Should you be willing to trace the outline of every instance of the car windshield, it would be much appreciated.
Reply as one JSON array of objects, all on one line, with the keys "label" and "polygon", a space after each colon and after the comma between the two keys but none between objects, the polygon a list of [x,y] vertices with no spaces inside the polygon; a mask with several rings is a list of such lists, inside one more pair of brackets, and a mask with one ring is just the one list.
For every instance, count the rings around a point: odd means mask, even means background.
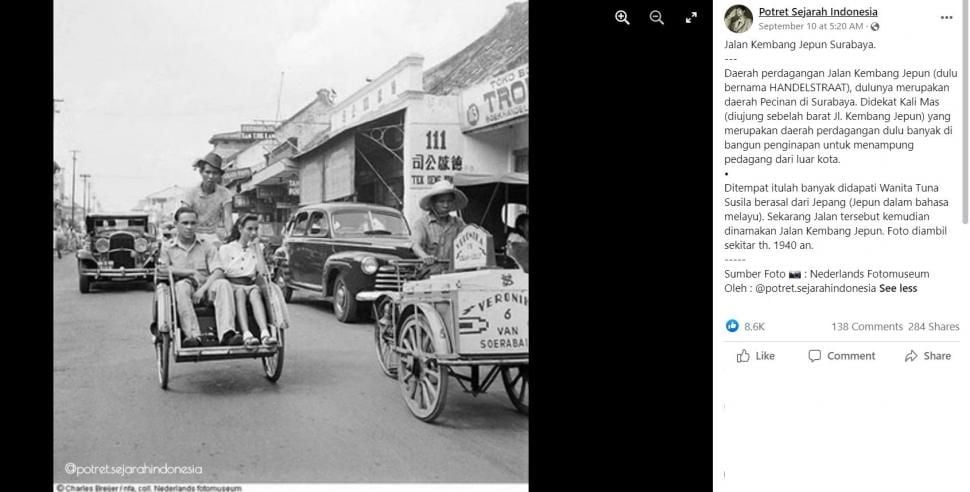
[{"label": "car windshield", "polygon": [[402,216],[386,212],[358,210],[358,211],[333,212],[333,231],[335,236],[364,235],[389,235],[408,236],[410,232]]},{"label": "car windshield", "polygon": [[108,231],[120,231],[143,232],[147,232],[147,219],[143,218],[100,218],[94,220],[94,231],[97,233]]}]

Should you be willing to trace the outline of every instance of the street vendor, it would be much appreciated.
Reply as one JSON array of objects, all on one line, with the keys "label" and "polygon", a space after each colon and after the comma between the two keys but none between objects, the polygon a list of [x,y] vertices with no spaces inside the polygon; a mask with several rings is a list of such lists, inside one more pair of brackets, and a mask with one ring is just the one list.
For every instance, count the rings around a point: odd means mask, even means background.
[{"label": "street vendor", "polygon": [[419,202],[420,208],[426,212],[415,222],[411,239],[413,252],[429,266],[429,274],[438,274],[447,270],[447,264],[436,263],[436,260],[451,260],[453,251],[453,243],[456,237],[467,224],[460,218],[451,213],[462,209],[469,203],[466,195],[449,181],[441,180],[434,184],[426,195]]},{"label": "street vendor", "polygon": [[222,159],[218,154],[210,152],[203,158],[196,161],[194,167],[198,169],[202,178],[200,186],[189,189],[182,199],[182,205],[197,210],[198,216],[197,235],[217,247],[226,240],[233,228],[232,211],[232,205],[233,193],[227,188],[218,183],[224,171],[222,167]]}]

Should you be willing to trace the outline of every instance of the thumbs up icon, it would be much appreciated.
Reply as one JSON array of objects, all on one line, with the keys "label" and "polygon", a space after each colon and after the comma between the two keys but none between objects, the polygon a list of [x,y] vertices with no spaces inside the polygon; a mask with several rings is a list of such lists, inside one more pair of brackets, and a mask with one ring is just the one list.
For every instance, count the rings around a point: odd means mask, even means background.
[{"label": "thumbs up icon", "polygon": [[737,362],[740,363],[744,363],[749,362],[750,358],[750,354],[745,350],[747,349],[743,349],[741,353],[737,354]]}]

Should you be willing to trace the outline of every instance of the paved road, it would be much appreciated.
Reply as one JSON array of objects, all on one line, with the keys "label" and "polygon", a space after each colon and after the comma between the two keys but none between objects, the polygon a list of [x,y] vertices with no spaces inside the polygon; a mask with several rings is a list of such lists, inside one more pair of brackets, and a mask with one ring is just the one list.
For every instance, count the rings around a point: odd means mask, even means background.
[{"label": "paved road", "polygon": [[[515,412],[499,381],[487,394],[476,397],[466,394],[452,381],[445,411],[435,424],[426,424],[410,416],[396,382],[380,373],[374,352],[370,323],[342,324],[334,319],[330,304],[297,293],[290,307],[293,328],[287,332],[284,372],[277,385],[265,380],[258,360],[172,364],[169,391],[158,388],[150,331],[152,293],[147,289],[113,285],[81,295],[77,288],[76,265],[70,255],[54,261],[54,482],[524,482],[528,480],[528,418]],[[76,476],[64,472],[68,462],[81,467],[159,465],[201,467],[202,473],[121,475],[108,473]]]}]

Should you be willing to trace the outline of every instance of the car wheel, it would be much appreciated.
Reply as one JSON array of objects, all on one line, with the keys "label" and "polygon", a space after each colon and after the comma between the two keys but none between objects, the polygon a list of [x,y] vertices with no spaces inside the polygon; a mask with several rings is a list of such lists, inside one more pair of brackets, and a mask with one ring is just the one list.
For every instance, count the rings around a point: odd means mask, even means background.
[{"label": "car wheel", "polygon": [[281,269],[276,267],[274,275],[274,281],[280,288],[283,294],[284,300],[286,303],[290,303],[292,298],[293,293],[293,289],[287,286],[286,282]]},{"label": "car wheel", "polygon": [[354,297],[355,293],[351,292],[345,280],[345,274],[340,274],[336,279],[333,290],[333,307],[336,318],[340,321],[346,323],[350,323],[357,320],[357,302]]},{"label": "car wheel", "polygon": [[79,291],[83,294],[89,293],[90,289],[90,278],[81,274],[79,277]]}]

